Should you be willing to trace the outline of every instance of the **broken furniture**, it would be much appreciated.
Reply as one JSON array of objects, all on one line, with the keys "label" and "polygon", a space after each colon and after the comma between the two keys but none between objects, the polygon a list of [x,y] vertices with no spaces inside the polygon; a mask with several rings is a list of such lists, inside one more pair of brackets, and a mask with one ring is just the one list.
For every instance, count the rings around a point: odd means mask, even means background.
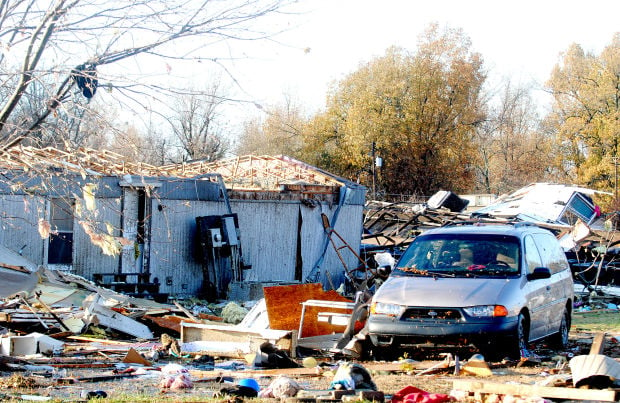
[{"label": "broken furniture", "polygon": [[329,311],[324,310],[320,311],[316,314],[316,322],[323,322],[338,326],[347,326],[351,318],[351,314],[356,305],[354,302],[317,300],[308,300],[301,303],[302,307],[298,333],[297,344],[301,347],[312,349],[330,350],[334,348],[339,340],[342,338],[342,333],[334,333],[322,335],[308,336],[304,336],[303,331],[307,307],[316,307],[329,309]]},{"label": "broken furniture", "polygon": [[264,329],[255,329],[238,326],[215,325],[181,322],[181,331],[182,353],[204,354],[224,357],[243,358],[248,354],[259,352],[261,344],[268,342],[273,344],[291,356],[295,357],[295,341],[291,331]]}]

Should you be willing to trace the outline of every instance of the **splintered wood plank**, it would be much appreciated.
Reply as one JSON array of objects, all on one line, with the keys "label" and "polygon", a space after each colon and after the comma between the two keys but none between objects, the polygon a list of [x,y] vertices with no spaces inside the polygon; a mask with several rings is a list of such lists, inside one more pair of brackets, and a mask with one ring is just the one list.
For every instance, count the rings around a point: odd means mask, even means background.
[{"label": "splintered wood plank", "polygon": [[455,380],[453,383],[453,390],[507,395],[525,397],[538,397],[562,399],[568,399],[598,401],[605,401],[616,402],[617,391],[613,390],[578,389],[574,388],[556,387],[547,387],[523,384],[512,384],[489,382],[462,380]]},{"label": "splintered wood plank", "polygon": [[[310,300],[318,300],[352,302],[334,291],[323,291],[321,283],[310,283],[308,284],[287,285],[268,287],[263,288],[269,322],[271,329],[286,330],[299,330],[302,308],[301,303]],[[307,307],[304,319],[303,337],[309,337],[334,333],[343,333],[346,326],[333,325],[325,322],[317,322],[318,312],[351,313],[351,310],[319,307]]]},{"label": "splintered wood plank", "polygon": [[604,332],[598,332],[594,337],[589,353],[590,355],[595,354],[603,354],[604,349],[605,345],[605,339],[606,333]]}]

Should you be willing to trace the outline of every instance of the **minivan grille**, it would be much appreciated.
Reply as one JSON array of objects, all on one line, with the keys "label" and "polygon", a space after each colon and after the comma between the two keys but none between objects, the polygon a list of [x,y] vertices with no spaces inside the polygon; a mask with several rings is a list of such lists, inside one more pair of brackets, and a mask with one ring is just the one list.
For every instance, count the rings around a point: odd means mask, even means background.
[{"label": "minivan grille", "polygon": [[421,319],[442,320],[460,320],[462,316],[459,310],[455,309],[435,308],[407,308],[400,319],[405,320],[417,320]]}]

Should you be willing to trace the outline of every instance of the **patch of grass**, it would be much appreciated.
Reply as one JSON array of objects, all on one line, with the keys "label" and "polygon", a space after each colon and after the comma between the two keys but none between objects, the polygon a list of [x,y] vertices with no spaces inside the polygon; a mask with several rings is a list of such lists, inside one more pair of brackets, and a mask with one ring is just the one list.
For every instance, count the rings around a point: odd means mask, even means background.
[{"label": "patch of grass", "polygon": [[602,331],[610,333],[620,333],[620,312],[617,310],[593,310],[595,311],[574,312],[572,318],[572,323],[571,330],[586,332],[600,332]]}]

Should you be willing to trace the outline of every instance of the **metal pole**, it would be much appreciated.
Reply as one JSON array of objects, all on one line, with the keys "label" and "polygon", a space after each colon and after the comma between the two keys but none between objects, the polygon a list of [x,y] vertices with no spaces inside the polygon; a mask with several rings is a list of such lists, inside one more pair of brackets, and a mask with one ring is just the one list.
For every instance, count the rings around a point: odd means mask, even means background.
[{"label": "metal pole", "polygon": [[612,161],[614,165],[614,203],[617,204],[618,200],[618,157],[613,155],[612,160]]},{"label": "metal pole", "polygon": [[618,201],[618,145],[618,137],[614,134],[613,155],[611,159],[614,165],[614,208],[617,209]]},{"label": "metal pole", "polygon": [[373,200],[377,199],[376,198],[376,170],[375,161],[376,145],[374,141],[372,143],[371,154],[371,158],[372,186],[372,192]]}]

